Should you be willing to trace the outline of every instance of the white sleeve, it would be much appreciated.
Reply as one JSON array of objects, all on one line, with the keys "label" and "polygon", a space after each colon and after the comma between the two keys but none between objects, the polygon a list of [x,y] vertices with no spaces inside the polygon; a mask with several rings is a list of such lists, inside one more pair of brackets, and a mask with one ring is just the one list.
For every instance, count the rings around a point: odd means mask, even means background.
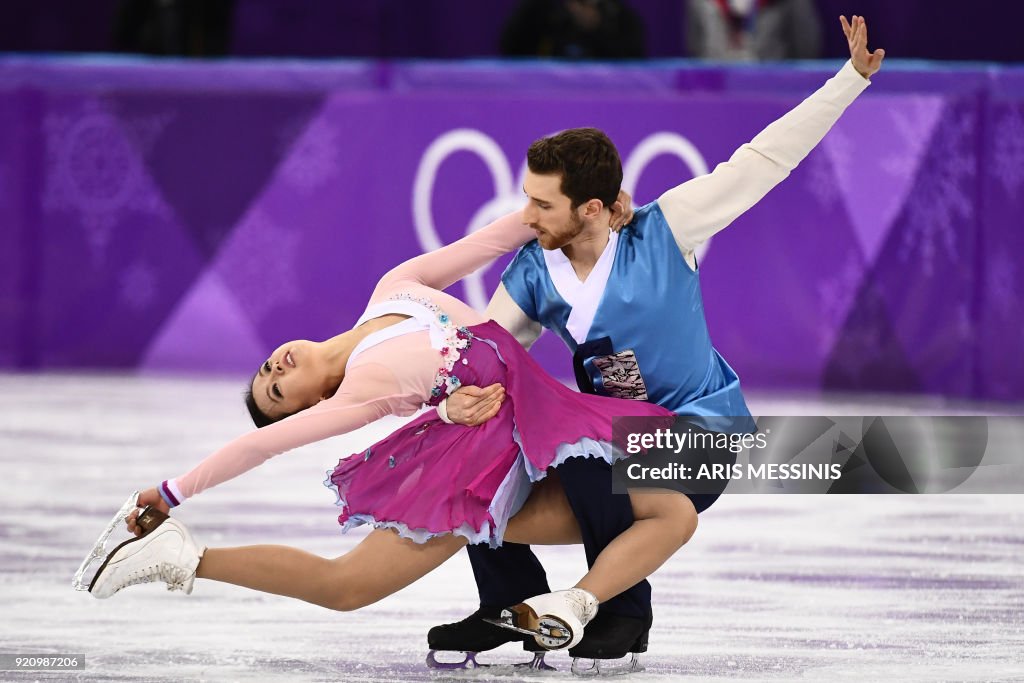
[{"label": "white sleeve", "polygon": [[848,61],[837,74],[795,108],[768,126],[751,141],[738,149],[727,162],[719,164],[711,173],[691,180],[667,191],[657,200],[681,251],[690,260],[694,249],[758,202],[793,170],[821,140],[844,111],[870,83]]},{"label": "white sleeve", "polygon": [[542,325],[525,314],[501,282],[495,292],[485,312],[485,316],[496,322],[513,335],[524,348],[529,349],[539,337],[543,330]]}]

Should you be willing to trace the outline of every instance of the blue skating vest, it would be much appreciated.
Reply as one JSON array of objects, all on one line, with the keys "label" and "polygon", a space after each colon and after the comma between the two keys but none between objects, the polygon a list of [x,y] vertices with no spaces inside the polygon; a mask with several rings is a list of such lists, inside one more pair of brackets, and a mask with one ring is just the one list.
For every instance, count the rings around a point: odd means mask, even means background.
[{"label": "blue skating vest", "polygon": [[[604,290],[591,297],[590,309],[597,305],[589,331],[585,331],[587,319],[569,321],[573,310],[557,289],[546,260],[562,258],[562,254],[546,255],[537,241],[524,245],[502,275],[503,284],[526,315],[556,333],[574,353],[574,365],[580,389],[606,395],[651,401],[682,415],[712,418],[742,418],[738,420],[702,420],[706,429],[750,432],[754,426],[740,389],[738,376],[712,346],[706,323],[698,274],[685,262],[657,201],[636,210],[634,221],[619,233],[610,269]],[[575,340],[570,328],[585,340]]]}]

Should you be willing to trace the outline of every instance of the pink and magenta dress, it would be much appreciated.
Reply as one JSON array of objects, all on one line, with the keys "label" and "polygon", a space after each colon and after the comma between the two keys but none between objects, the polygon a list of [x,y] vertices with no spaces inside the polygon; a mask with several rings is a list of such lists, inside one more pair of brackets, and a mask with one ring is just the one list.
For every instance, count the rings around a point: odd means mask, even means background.
[{"label": "pink and magenta dress", "polygon": [[445,424],[433,410],[426,412],[366,450],[342,459],[323,483],[336,492],[343,530],[363,524],[392,529],[418,543],[449,532],[467,538],[470,543],[500,544],[508,521],[527,499],[532,484],[570,457],[595,457],[610,462],[625,455],[612,445],[612,418],[620,415],[665,418],[668,427],[674,414],[654,404],[577,393],[547,375],[507,331],[441,290],[534,237],[516,212],[455,243],[406,262],[383,277],[357,324],[392,313],[407,316],[403,321],[368,335],[349,356],[344,379],[335,395],[291,417],[239,437],[186,474],[162,485],[172,502],[178,502],[256,466],[279,453],[355,429],[389,414],[412,415],[426,405],[436,405],[462,384],[484,386],[500,382],[507,395],[497,416],[477,427]]}]

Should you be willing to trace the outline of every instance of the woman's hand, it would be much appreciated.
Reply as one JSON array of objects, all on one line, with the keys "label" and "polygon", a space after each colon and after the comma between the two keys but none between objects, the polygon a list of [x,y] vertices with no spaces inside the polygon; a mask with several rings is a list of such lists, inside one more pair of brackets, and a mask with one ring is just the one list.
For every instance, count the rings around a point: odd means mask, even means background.
[{"label": "woman's hand", "polygon": [[632,199],[630,194],[620,189],[617,199],[610,208],[611,212],[610,227],[614,232],[619,232],[626,225],[632,221],[634,214],[632,204]]},{"label": "woman's hand", "polygon": [[447,415],[450,421],[457,424],[468,426],[477,426],[494,417],[499,411],[505,395],[504,387],[497,383],[484,388],[469,385],[461,387],[447,398],[446,405]]},{"label": "woman's hand", "polygon": [[169,513],[170,508],[160,495],[156,487],[141,492],[138,497],[137,505],[137,509],[131,512],[126,519],[128,531],[136,536],[141,536],[144,532],[136,523],[138,516],[142,509],[150,505],[156,508],[165,514]]},{"label": "woman's hand", "polygon": [[867,28],[865,18],[855,15],[852,18],[852,25],[848,23],[845,16],[840,17],[842,27],[848,41],[852,63],[856,70],[867,79],[880,69],[885,53],[884,49],[878,49],[870,54],[867,49]]}]

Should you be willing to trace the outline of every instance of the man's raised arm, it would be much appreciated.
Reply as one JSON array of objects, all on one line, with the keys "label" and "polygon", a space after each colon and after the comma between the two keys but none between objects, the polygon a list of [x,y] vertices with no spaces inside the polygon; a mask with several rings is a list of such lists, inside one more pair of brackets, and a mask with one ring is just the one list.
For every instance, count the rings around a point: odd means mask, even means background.
[{"label": "man's raised arm", "polygon": [[850,46],[851,58],[837,74],[795,108],[767,127],[752,140],[738,149],[727,162],[718,165],[712,173],[691,180],[665,192],[658,201],[678,246],[692,266],[694,249],[754,205],[793,170],[821,140],[845,110],[870,83],[868,77],[879,70],[885,51],[867,52],[867,28],[863,18],[855,16],[852,25],[840,18]]}]

